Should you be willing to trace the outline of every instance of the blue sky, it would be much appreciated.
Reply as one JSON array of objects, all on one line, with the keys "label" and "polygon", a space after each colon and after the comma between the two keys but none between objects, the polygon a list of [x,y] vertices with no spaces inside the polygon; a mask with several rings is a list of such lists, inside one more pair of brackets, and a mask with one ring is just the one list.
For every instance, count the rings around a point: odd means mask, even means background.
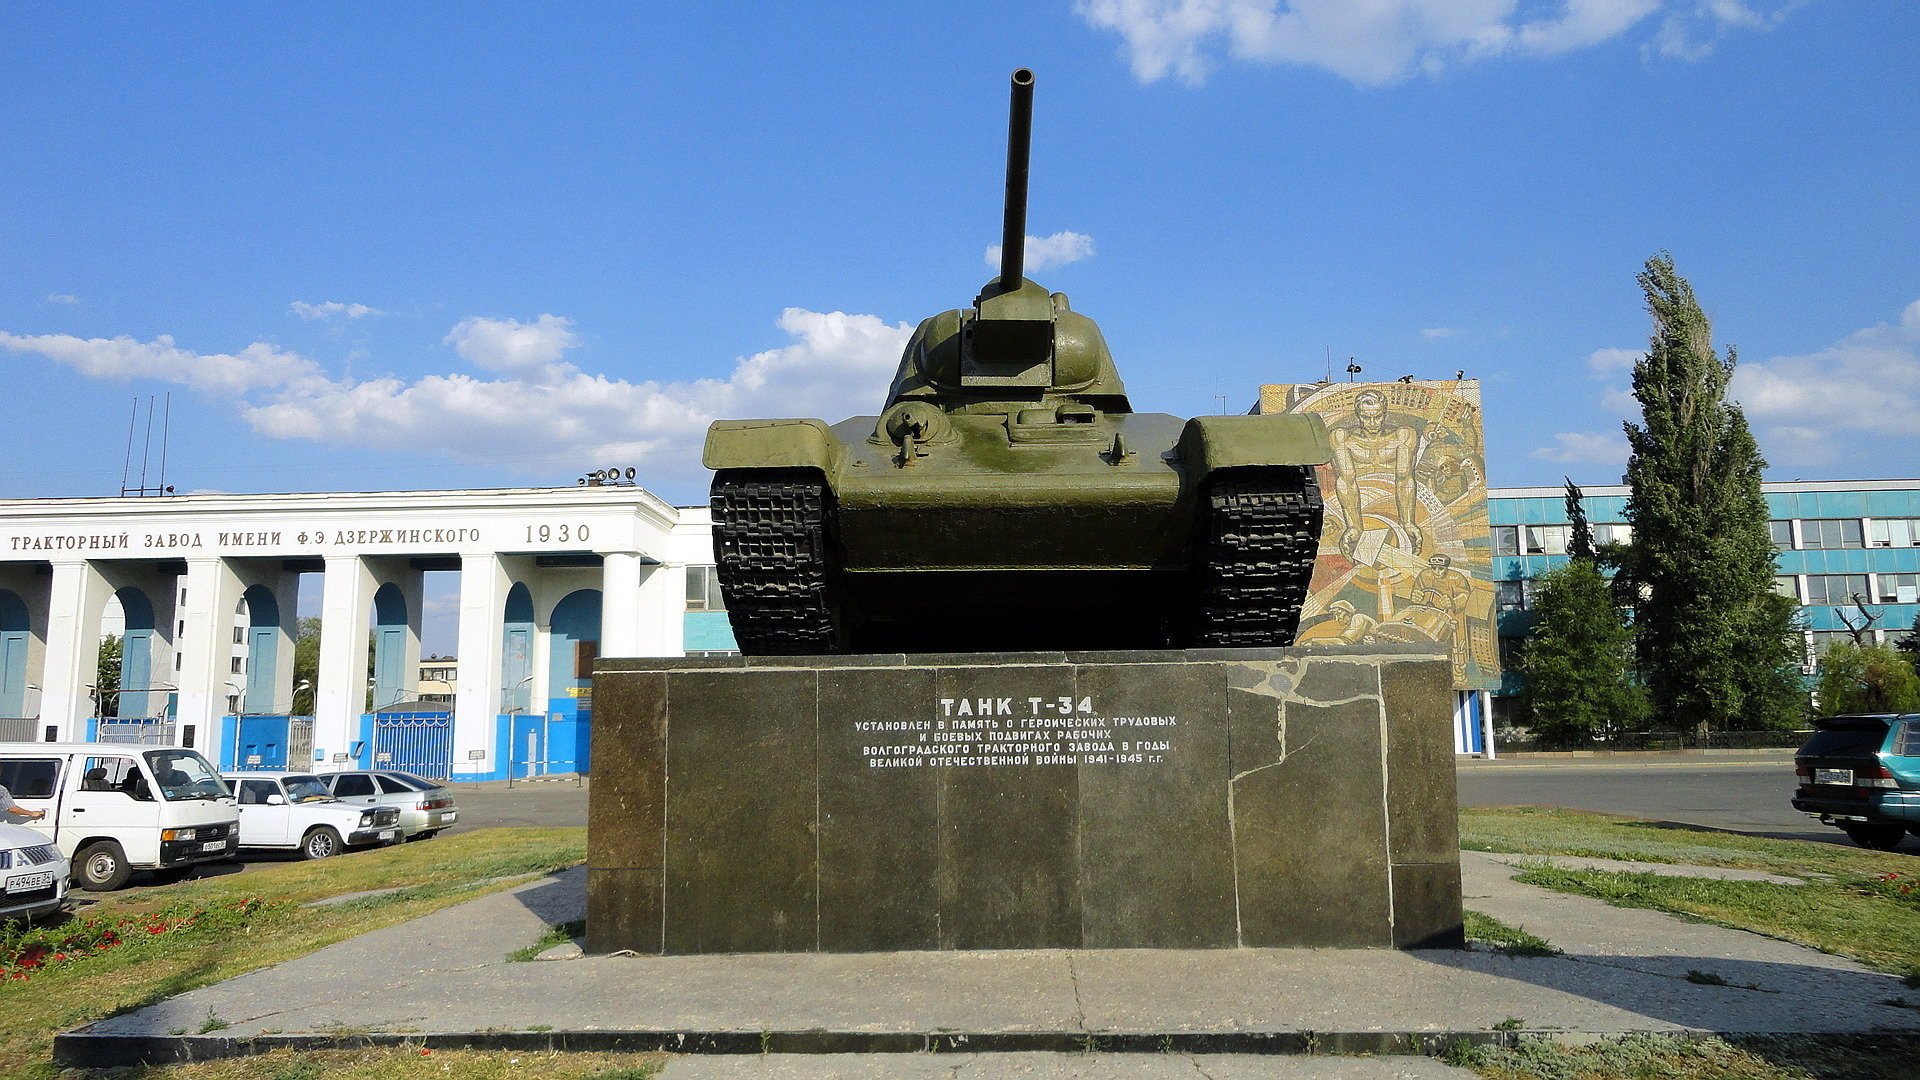
[{"label": "blue sky", "polygon": [[114,494],[132,400],[173,391],[169,480],[183,490],[264,491],[564,484],[598,464],[635,465],[650,488],[681,503],[704,498],[696,447],[712,417],[873,413],[911,324],[975,295],[997,236],[1008,71],[1025,63],[1038,73],[1029,273],[1102,323],[1138,409],[1184,414],[1246,408],[1262,383],[1312,380],[1355,355],[1371,377],[1472,375],[1484,381],[1491,479],[1499,485],[1618,479],[1626,367],[1648,331],[1633,273],[1653,251],[1670,250],[1743,363],[1736,383],[1779,479],[1920,474],[1920,6],[1900,0],[1237,0],[937,5],[357,5],[300,11],[199,5],[171,14],[0,1],[0,366],[13,408],[0,463],[0,497]]}]

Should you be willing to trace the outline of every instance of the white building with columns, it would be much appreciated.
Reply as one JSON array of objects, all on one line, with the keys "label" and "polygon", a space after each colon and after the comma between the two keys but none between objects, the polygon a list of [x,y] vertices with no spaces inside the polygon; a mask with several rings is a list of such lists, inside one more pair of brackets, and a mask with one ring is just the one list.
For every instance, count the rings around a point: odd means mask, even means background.
[{"label": "white building with columns", "polygon": [[[220,765],[337,768],[378,763],[467,780],[586,768],[593,657],[677,656],[687,652],[690,632],[702,651],[731,647],[723,611],[707,611],[713,556],[708,511],[675,507],[631,485],[564,488],[0,501],[0,739],[146,738],[191,744]],[[425,573],[458,571],[458,681],[452,708],[415,702]],[[303,574],[321,575],[321,637],[311,722],[294,717],[294,637]],[[102,696],[95,686],[103,614],[115,601],[125,626],[120,691]]]}]

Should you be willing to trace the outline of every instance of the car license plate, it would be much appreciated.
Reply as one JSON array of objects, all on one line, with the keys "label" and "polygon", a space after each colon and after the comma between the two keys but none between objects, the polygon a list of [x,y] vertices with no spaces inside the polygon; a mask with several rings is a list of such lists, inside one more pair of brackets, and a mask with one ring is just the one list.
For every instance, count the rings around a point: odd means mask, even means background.
[{"label": "car license plate", "polygon": [[1853,784],[1854,774],[1852,769],[1815,769],[1814,774],[1815,784],[1849,785]]},{"label": "car license plate", "polygon": [[380,831],[378,835],[380,840],[390,840],[395,838],[397,834],[397,829],[388,829]]},{"label": "car license plate", "polygon": [[451,823],[457,820],[457,811],[447,811],[442,816],[441,820],[445,823]]},{"label": "car license plate", "polygon": [[205,841],[200,844],[200,850],[204,851],[216,851],[223,850],[227,845],[227,840],[215,840],[213,841]]},{"label": "car license plate", "polygon": [[52,885],[54,881],[54,873],[50,871],[35,874],[10,877],[6,882],[5,889],[6,893],[14,893],[32,891],[46,888]]}]

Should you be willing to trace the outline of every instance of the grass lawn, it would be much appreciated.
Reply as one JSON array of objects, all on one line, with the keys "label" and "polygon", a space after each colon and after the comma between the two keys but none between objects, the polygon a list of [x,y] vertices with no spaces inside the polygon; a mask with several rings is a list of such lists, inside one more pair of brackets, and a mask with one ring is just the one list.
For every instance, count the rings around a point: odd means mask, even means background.
[{"label": "grass lawn", "polygon": [[[584,828],[512,828],[454,832],[423,842],[311,862],[266,862],[241,873],[133,893],[108,894],[79,919],[23,937],[17,928],[0,936],[1,970],[9,976],[0,983],[0,1077],[53,1077],[51,1042],[55,1033],[317,950],[321,947],[494,891],[526,877],[578,864],[584,859]],[[117,1074],[183,1077],[456,1076],[486,1077],[524,1071],[498,1055],[443,1053],[421,1056],[417,1051],[284,1056]],[[533,1074],[557,1076],[640,1076],[653,1058],[578,1060],[568,1057],[564,1065],[543,1062]],[[303,907],[311,900],[397,886],[400,891],[319,907]],[[218,1031],[224,1022],[211,1015],[200,1032]],[[52,939],[43,956],[34,945]],[[61,947],[61,938],[85,943]]]},{"label": "grass lawn", "polygon": [[1825,844],[1723,833],[1572,810],[1524,808],[1470,808],[1461,813],[1462,845],[1471,850],[1551,856],[1592,856],[1648,862],[1745,868],[1809,878],[1803,886],[1662,876],[1646,873],[1571,869],[1549,865],[1520,874],[1522,882],[1600,898],[1616,905],[1659,910],[1771,936],[1848,957],[1883,971],[1903,975],[1920,987],[1920,886],[1912,857]]}]

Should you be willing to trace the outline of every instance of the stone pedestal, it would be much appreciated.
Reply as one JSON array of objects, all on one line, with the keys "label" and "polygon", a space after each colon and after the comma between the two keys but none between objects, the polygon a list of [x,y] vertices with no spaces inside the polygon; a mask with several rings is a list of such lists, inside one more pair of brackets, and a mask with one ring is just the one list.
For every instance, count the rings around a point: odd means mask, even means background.
[{"label": "stone pedestal", "polygon": [[588,950],[687,953],[1051,948],[1432,947],[1463,944],[1449,667],[1444,654],[1423,648],[1356,647],[1331,650],[1193,650],[1184,652],[610,660],[597,666],[589,823]]}]

